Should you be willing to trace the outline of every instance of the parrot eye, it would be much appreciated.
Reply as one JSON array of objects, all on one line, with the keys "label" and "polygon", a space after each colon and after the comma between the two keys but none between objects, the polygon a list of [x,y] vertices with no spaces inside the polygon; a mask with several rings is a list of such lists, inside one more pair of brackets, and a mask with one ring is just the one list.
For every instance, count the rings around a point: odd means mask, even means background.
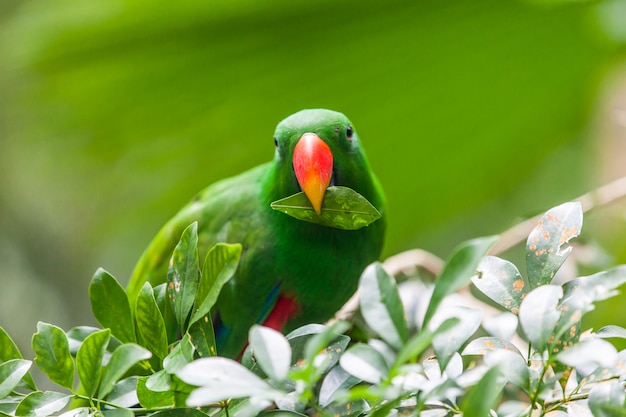
[{"label": "parrot eye", "polygon": [[274,137],[274,144],[277,149],[279,145],[278,146],[278,141],[276,137]]},{"label": "parrot eye", "polygon": [[353,133],[353,129],[352,126],[348,126],[346,129],[346,136],[348,140],[352,140]]}]

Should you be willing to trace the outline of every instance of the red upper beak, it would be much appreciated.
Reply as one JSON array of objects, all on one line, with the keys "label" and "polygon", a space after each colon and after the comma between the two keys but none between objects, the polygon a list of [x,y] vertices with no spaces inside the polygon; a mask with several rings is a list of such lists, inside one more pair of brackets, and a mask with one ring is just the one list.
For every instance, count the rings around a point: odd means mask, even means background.
[{"label": "red upper beak", "polygon": [[316,213],[320,216],[322,203],[326,190],[330,183],[333,167],[333,155],[328,145],[316,133],[306,133],[301,136],[294,149],[293,156],[293,165],[296,177],[300,187],[311,203]]}]

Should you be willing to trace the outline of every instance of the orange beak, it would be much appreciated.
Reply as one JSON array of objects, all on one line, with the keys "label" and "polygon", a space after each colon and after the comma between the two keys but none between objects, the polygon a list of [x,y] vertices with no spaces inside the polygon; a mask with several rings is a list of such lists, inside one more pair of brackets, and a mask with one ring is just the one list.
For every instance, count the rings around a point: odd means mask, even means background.
[{"label": "orange beak", "polygon": [[316,133],[306,133],[301,136],[294,149],[293,156],[293,166],[297,180],[301,188],[311,203],[316,213],[320,216],[322,203],[326,190],[330,183],[333,166],[333,155],[328,145]]}]

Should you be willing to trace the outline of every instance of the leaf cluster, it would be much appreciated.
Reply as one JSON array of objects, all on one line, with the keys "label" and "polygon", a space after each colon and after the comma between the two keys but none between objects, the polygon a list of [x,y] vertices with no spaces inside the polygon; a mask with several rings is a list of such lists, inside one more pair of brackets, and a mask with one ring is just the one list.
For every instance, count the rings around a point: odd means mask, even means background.
[{"label": "leaf cluster", "polygon": [[[569,241],[580,233],[583,224],[580,204],[568,203],[547,211],[526,243],[526,275],[505,259],[485,255],[497,237],[478,238],[461,244],[452,252],[435,284],[420,283],[415,295],[405,289],[416,282],[405,282],[400,288],[379,262],[365,268],[358,284],[364,340],[353,339],[346,334],[352,324],[340,321],[331,325],[309,324],[286,335],[256,324],[249,331],[249,344],[240,362],[217,356],[211,311],[223,286],[234,275],[242,246],[219,244],[210,251],[200,272],[197,251],[197,226],[195,222],[185,230],[171,260],[167,283],[153,288],[147,282],[135,300],[130,300],[115,278],[102,269],[96,272],[89,289],[93,312],[103,328],[78,327],[66,331],[42,322],[33,338],[34,363],[60,390],[40,392],[29,373],[33,361],[24,360],[9,336],[0,328],[0,414],[14,416],[44,416],[61,413],[65,416],[113,415],[198,416],[347,416],[351,415],[494,416],[626,416],[626,351],[618,352],[605,338],[626,337],[626,329],[609,325],[594,333],[581,331],[581,319],[598,301],[611,297],[626,280],[626,265],[557,285],[553,278],[572,250]],[[484,310],[455,303],[456,292],[470,284],[501,309],[499,315],[487,316]]]}]

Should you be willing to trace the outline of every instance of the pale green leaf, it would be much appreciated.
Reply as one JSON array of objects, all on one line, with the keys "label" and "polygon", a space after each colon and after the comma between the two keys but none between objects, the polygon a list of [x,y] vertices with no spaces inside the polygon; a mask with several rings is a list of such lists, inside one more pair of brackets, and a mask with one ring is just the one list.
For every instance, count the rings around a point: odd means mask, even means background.
[{"label": "pale green leaf", "polygon": [[34,360],[39,369],[47,375],[50,380],[62,386],[71,390],[73,385],[75,365],[70,353],[69,348],[68,340],[63,330],[53,325],[41,322],[37,324],[38,332],[33,335],[32,342],[32,346],[36,356]]},{"label": "pale green leaf", "polygon": [[271,208],[300,220],[331,227],[347,230],[357,230],[367,226],[380,218],[382,214],[364,197],[348,187],[332,186],[327,188],[322,205],[321,214],[317,215],[306,195],[302,192],[293,195],[271,203]]}]

